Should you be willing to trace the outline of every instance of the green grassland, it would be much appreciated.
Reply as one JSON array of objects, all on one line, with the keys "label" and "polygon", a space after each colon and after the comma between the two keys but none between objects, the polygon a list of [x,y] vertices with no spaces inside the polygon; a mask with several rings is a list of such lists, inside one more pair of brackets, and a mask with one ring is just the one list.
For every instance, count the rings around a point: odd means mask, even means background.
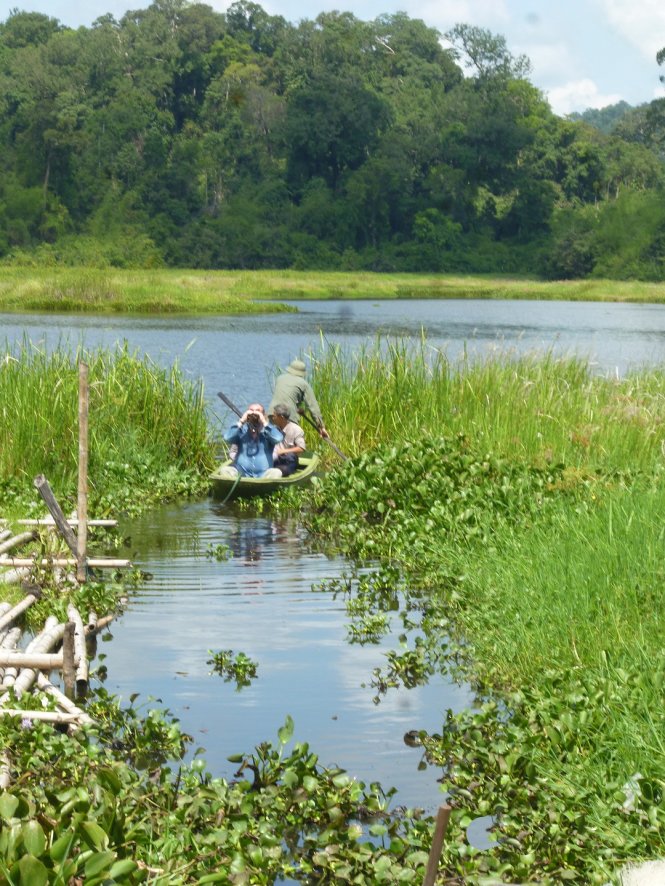
[{"label": "green grassland", "polygon": [[548,282],[527,278],[488,276],[466,276],[423,274],[383,274],[362,272],[256,271],[139,270],[4,267],[0,271],[0,312],[41,312],[233,314],[282,311],[290,308],[269,301],[308,299],[403,299],[411,298],[456,299],[461,298],[665,302],[665,284],[614,280],[572,280]]}]

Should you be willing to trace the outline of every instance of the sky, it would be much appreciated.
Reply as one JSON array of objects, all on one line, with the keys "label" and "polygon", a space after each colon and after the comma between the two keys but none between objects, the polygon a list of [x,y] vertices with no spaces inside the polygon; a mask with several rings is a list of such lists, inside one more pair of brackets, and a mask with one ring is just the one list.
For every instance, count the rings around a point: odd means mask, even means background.
[{"label": "sky", "polygon": [[[472,24],[504,36],[512,55],[526,55],[532,63],[531,82],[544,93],[555,113],[563,115],[592,108],[601,108],[621,100],[637,105],[665,95],[659,76],[665,73],[665,65],[660,69],[655,58],[657,51],[665,46],[665,2],[661,0],[310,0],[306,6],[293,0],[256,0],[267,12],[284,17],[291,22],[315,18],[320,12],[334,10],[349,11],[365,22],[382,15],[401,11],[444,33],[458,23]],[[119,19],[127,10],[147,8],[151,0],[0,0],[0,19],[4,21],[13,9],[42,12],[71,27],[88,26],[99,16],[109,13]],[[228,0],[207,0],[207,5],[221,12],[229,6]]]}]

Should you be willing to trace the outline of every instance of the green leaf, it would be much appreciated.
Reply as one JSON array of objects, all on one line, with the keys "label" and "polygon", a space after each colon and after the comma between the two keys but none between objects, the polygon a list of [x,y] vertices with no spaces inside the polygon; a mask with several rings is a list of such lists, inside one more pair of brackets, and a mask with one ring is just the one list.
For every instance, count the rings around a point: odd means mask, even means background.
[{"label": "green leaf", "polygon": [[45,886],[48,882],[48,872],[44,864],[32,855],[25,855],[20,859],[18,867],[19,867],[21,879],[21,886]]},{"label": "green leaf", "polygon": [[74,835],[68,832],[67,832],[54,841],[50,849],[49,854],[50,856],[55,862],[60,863],[68,856],[74,840]]},{"label": "green leaf", "polygon": [[85,865],[85,875],[89,878],[95,876],[103,871],[112,864],[115,858],[115,853],[111,851],[94,853],[87,861]]},{"label": "green leaf", "polygon": [[204,884],[217,882],[224,881],[228,881],[228,874],[225,872],[217,872],[215,873],[207,874],[200,878],[197,882],[199,884]]},{"label": "green leaf", "polygon": [[112,879],[117,879],[126,876],[136,870],[138,867],[137,863],[130,859],[122,859],[115,862],[111,868],[108,876]]},{"label": "green leaf", "polygon": [[19,805],[19,799],[13,795],[7,792],[4,792],[0,797],[0,816],[5,819],[9,819],[13,817]]},{"label": "green leaf", "polygon": [[81,826],[84,838],[90,847],[98,850],[105,849],[108,845],[108,837],[106,833],[100,825],[93,821],[84,821]]},{"label": "green leaf", "polygon": [[292,737],[294,729],[294,722],[290,715],[287,715],[284,726],[281,727],[278,731],[278,737],[281,744],[284,745],[290,741]]},{"label": "green leaf", "polygon": [[28,853],[37,857],[41,856],[45,849],[46,845],[46,839],[43,829],[39,823],[33,819],[24,823],[22,831],[23,842]]}]

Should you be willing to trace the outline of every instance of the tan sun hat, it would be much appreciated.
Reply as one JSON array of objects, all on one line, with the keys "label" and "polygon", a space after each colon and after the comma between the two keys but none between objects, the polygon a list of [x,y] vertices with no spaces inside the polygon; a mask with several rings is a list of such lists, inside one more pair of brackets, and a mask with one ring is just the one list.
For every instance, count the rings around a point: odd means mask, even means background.
[{"label": "tan sun hat", "polygon": [[286,369],[288,373],[302,377],[305,377],[306,373],[306,365],[302,360],[294,359]]}]

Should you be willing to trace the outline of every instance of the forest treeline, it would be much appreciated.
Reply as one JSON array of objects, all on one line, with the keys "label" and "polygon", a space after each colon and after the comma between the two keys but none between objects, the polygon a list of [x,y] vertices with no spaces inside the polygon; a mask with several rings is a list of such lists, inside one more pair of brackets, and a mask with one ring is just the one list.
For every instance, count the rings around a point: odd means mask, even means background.
[{"label": "forest treeline", "polygon": [[73,29],[45,14],[13,11],[0,26],[0,257],[4,262],[132,267],[279,268],[539,274],[551,278],[592,276],[665,280],[665,99],[637,108],[621,107],[609,133],[582,119],[560,119],[529,80],[529,60],[512,55],[503,38],[480,28],[460,24],[446,35],[401,12],[365,22],[348,13],[330,12],[293,24],[246,0],[234,3],[224,14],[188,0],[157,0],[145,9],[97,19],[92,26]]}]

